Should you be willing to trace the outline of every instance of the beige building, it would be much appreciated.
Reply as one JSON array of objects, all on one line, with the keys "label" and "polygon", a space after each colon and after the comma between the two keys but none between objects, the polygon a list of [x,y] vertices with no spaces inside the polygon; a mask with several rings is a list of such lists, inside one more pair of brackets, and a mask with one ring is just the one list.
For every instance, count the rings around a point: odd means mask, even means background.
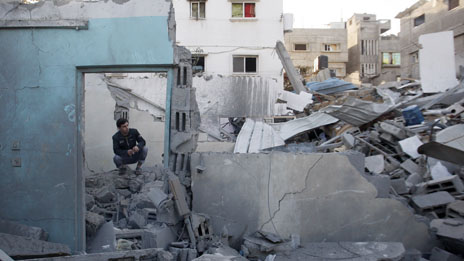
[{"label": "beige building", "polygon": [[[390,20],[377,20],[376,15],[372,14],[355,14],[347,21],[347,26],[349,61],[347,68],[347,72],[349,80],[355,83],[361,82],[378,84],[384,81],[389,81],[396,80],[396,71],[398,71],[398,54],[399,50],[395,47],[395,43],[399,43],[395,37],[386,37],[382,38],[381,35],[391,29],[391,24]],[[390,61],[383,67],[384,60],[386,64],[388,59]],[[386,59],[389,54],[390,58]]]},{"label": "beige building", "polygon": [[335,73],[337,77],[342,78],[346,77],[346,65],[348,61],[347,34],[344,23],[333,23],[329,29],[293,29],[293,31],[285,34],[285,44],[288,51],[295,66],[306,79],[309,78],[314,71],[314,62],[317,57],[321,55],[324,55],[328,57],[329,67]]},{"label": "beige building", "polygon": [[402,62],[401,60],[402,77],[408,77],[418,79],[420,78],[419,67],[419,48],[418,39],[420,35],[444,31],[454,31],[456,66],[464,65],[464,0],[434,0],[430,1],[422,0],[416,3],[409,8],[397,15],[396,18],[401,19],[401,24],[400,41]]}]

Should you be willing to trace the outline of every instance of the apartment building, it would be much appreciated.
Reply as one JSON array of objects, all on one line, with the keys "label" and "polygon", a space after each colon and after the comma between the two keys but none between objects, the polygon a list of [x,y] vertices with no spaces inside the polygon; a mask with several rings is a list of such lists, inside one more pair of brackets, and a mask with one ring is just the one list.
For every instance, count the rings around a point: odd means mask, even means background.
[{"label": "apartment building", "polygon": [[177,42],[188,48],[193,54],[194,71],[227,76],[233,75],[244,76],[259,76],[276,79],[283,87],[282,65],[275,51],[276,41],[284,41],[283,26],[283,0],[264,1],[256,0],[202,0],[198,1],[184,0],[173,0],[177,25]]},{"label": "apartment building", "polygon": [[419,51],[420,47],[418,39],[420,35],[444,31],[453,31],[454,35],[455,55],[457,67],[464,65],[464,0],[433,0],[431,1],[421,0],[397,15],[396,18],[401,19],[400,44],[402,61],[401,59],[402,76],[419,79],[420,78],[419,63]]},{"label": "apartment building", "polygon": [[345,28],[345,23],[335,23],[326,29],[295,29],[291,32],[285,33],[285,44],[288,51],[295,66],[300,70],[300,74],[308,79],[315,70],[314,62],[318,56],[324,55],[328,57],[328,68],[334,72],[337,77],[342,78],[346,77],[346,68],[348,60],[347,37],[347,32]]},{"label": "apartment building", "polygon": [[[381,41],[391,41],[387,38],[382,39],[381,35],[391,29],[391,20],[378,20],[375,14],[355,14],[347,21],[347,37],[349,60],[347,70],[350,80],[356,83],[378,83],[384,81],[395,80],[388,77],[383,76],[390,75],[389,71],[395,70],[394,66],[400,66],[397,64],[388,64],[391,66],[383,66],[384,56],[383,51],[385,52],[385,61],[387,61],[386,56],[391,54],[391,63],[398,63],[398,55],[393,48],[386,48],[395,44],[386,42],[381,45]],[[385,50],[381,49],[385,47]]]}]

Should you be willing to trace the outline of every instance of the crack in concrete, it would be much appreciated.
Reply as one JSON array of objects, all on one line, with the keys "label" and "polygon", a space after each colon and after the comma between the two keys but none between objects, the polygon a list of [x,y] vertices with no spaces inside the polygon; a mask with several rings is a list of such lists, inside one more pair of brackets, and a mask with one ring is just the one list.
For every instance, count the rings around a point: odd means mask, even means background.
[{"label": "crack in concrete", "polygon": [[[320,161],[325,156],[321,155],[316,161],[308,170],[305,179],[305,185],[303,189],[299,191],[293,192],[286,192],[278,202],[278,208],[266,222],[261,225],[259,230],[262,230],[264,226],[271,222],[272,222],[274,229],[277,234],[279,234],[273,222],[273,220],[277,214],[280,210],[281,206],[281,203],[287,196],[292,195],[300,194],[304,192],[308,187],[307,181],[310,173],[316,167]],[[270,212],[270,201],[269,203],[270,197],[270,185],[271,171],[271,167],[269,172],[268,187],[268,208]],[[270,156],[271,161],[272,163],[272,160]]]}]

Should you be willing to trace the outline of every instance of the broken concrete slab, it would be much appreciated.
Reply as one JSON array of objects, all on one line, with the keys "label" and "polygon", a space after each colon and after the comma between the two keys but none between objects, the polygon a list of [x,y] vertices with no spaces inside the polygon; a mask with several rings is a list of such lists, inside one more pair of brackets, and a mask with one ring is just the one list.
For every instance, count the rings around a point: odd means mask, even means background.
[{"label": "broken concrete slab", "polygon": [[333,260],[344,260],[359,261],[363,260],[378,261],[397,261],[402,259],[406,251],[402,243],[386,242],[328,242],[326,243],[311,243],[305,244],[299,249],[293,252],[286,254],[277,254],[276,260],[307,260],[311,261],[326,260],[326,261]]},{"label": "broken concrete slab", "polygon": [[409,172],[410,174],[419,173],[421,172],[421,170],[419,166],[413,160],[409,159],[405,161],[400,165],[400,166],[405,170]]},{"label": "broken concrete slab", "polygon": [[89,237],[93,237],[97,232],[102,225],[106,222],[104,217],[98,214],[88,211],[86,211],[85,216],[86,235]]},{"label": "broken concrete slab", "polygon": [[29,226],[16,222],[9,221],[1,219],[0,220],[0,233],[10,234],[40,240],[46,241],[48,238],[48,233],[44,230],[41,228],[37,227]]},{"label": "broken concrete slab", "polygon": [[409,193],[409,190],[407,186],[406,182],[404,178],[399,178],[401,179],[392,179],[391,182],[392,187],[395,191],[397,194],[402,195]]},{"label": "broken concrete slab", "polygon": [[430,261],[462,261],[462,258],[444,250],[436,247],[432,249],[432,252],[430,257]]},{"label": "broken concrete slab", "polygon": [[11,257],[16,259],[36,257],[48,257],[70,255],[71,251],[69,247],[65,245],[61,244],[44,241],[25,237],[1,233],[0,234],[0,247],[5,253]]},{"label": "broken concrete slab", "polygon": [[464,254],[464,222],[460,220],[454,219],[434,219],[430,224],[431,229],[437,236],[447,247],[447,249],[451,250],[455,253],[460,254]]},{"label": "broken concrete slab", "polygon": [[453,202],[448,205],[446,211],[446,217],[448,218],[452,218],[463,219],[464,221],[464,202],[463,200],[459,200],[454,202]]},{"label": "broken concrete slab", "polygon": [[[302,154],[273,152],[265,154],[194,153],[191,160],[192,172],[193,211],[210,215],[214,231],[228,231],[232,245],[237,244],[240,237],[258,230],[264,230],[283,235],[300,234],[303,243],[311,241],[385,241],[402,242],[409,248],[427,250],[434,243],[428,234],[427,224],[416,221],[412,213],[401,202],[390,199],[376,199],[377,191],[351,163],[348,155],[334,154]],[[199,173],[193,169],[200,163],[207,169]]]}]

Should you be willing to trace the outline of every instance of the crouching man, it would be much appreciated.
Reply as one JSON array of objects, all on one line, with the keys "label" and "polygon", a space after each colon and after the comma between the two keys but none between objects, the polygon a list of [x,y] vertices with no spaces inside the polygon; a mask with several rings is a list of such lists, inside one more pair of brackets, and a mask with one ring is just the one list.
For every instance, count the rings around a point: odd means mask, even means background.
[{"label": "crouching man", "polygon": [[137,129],[133,129],[129,128],[129,123],[127,119],[119,119],[116,123],[118,130],[112,137],[113,145],[113,150],[115,154],[113,159],[116,166],[120,171],[121,174],[126,170],[126,166],[124,165],[137,163],[136,172],[137,175],[141,174],[141,167],[145,160],[147,155],[148,149],[146,146],[146,142],[140,134]]}]

